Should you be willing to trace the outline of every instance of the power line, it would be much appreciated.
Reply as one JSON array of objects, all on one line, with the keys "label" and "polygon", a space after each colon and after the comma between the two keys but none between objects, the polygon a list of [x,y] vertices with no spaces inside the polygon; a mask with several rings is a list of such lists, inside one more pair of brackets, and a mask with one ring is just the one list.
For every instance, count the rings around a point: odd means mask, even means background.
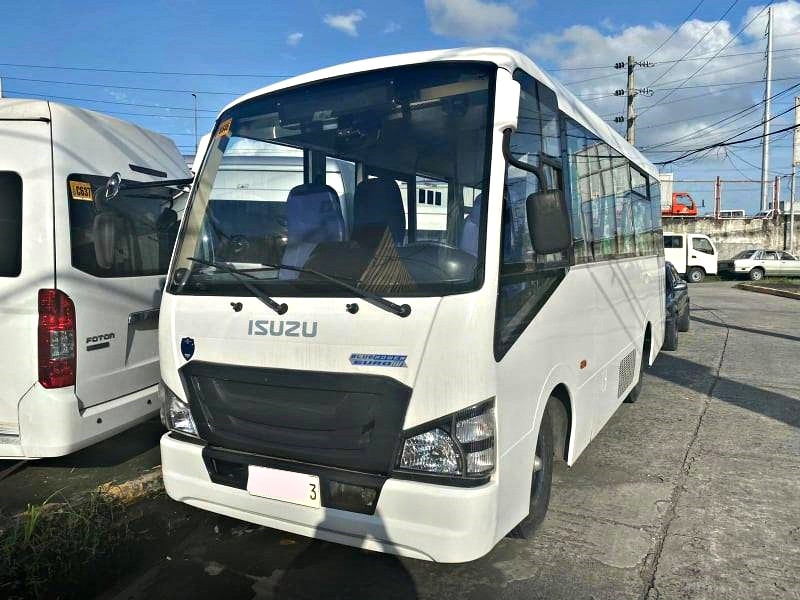
[{"label": "power line", "polygon": [[[650,150],[668,145],[694,137],[704,131],[721,124],[744,113],[752,112],[766,101],[762,100],[747,107],[732,115],[693,132],[661,143],[650,146],[647,150]],[[800,87],[800,82],[787,88],[771,96],[770,100],[777,98],[799,87]]]},{"label": "power line", "polygon": [[[721,16],[683,55],[680,59],[686,58],[719,24],[735,6],[739,0],[734,0],[728,7]],[[679,63],[675,62],[649,85],[652,85],[662,78]]]},{"label": "power line", "polygon": [[671,32],[669,36],[656,47],[644,60],[645,62],[651,57],[674,37],[680,29],[696,12],[704,2],[706,0],[700,0],[695,6],[692,10],[676,28]]},{"label": "power line", "polygon": [[[659,101],[656,102],[643,112],[650,110],[679,89],[683,87],[696,75],[727,47],[757,18],[774,2],[770,0],[764,8],[760,11],[741,28],[710,58],[705,62],[680,85],[676,89],[671,91]],[[735,0],[733,4],[729,7],[723,15],[723,19],[738,1],[739,0]]]},{"label": "power line", "polygon": [[190,90],[145,87],[95,83],[52,80],[3,76],[4,79],[18,81],[23,81],[52,84],[69,85],[110,88],[132,90],[190,94],[192,93],[212,95],[237,96],[248,92],[233,92]]},{"label": "power line", "polygon": [[[169,110],[178,110],[193,111],[192,107],[181,107],[165,106],[153,104],[149,104],[93,99],[60,96],[15,90],[4,90],[8,93],[19,94],[22,98],[32,96],[44,98],[53,98],[63,100],[67,100],[116,105],[130,106],[146,108],[155,108]],[[217,114],[220,110],[204,109],[198,109],[198,112],[205,112]],[[173,116],[177,117],[180,115],[162,115],[165,116]]]},{"label": "power line", "polygon": [[697,153],[716,148],[737,145],[746,142],[764,138],[765,137],[797,129],[800,125],[794,125],[770,132],[767,136],[763,135],[754,136],[740,140],[732,141],[725,141],[711,144],[701,148],[693,150],[681,156],[665,161],[657,163],[655,164],[664,165],[671,164],[680,160],[687,158],[692,155]]},{"label": "power line", "polygon": [[80,67],[30,64],[12,63],[0,63],[0,66],[24,68],[33,68],[55,70],[65,70],[95,72],[122,73],[123,74],[145,74],[179,76],[227,77],[260,78],[270,78],[281,79],[291,77],[293,75],[228,73],[206,73],[144,70],[118,69],[95,67]]}]

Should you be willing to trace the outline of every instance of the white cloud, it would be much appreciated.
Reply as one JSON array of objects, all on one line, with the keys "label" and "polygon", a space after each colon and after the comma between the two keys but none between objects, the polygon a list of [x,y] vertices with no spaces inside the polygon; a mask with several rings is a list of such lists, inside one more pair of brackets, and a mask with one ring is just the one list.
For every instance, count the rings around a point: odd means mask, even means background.
[{"label": "white cloud", "polygon": [[425,0],[425,5],[430,22],[432,31],[437,34],[449,37],[473,41],[481,41],[495,39],[505,39],[510,37],[518,22],[518,16],[514,9],[507,4],[482,0]]},{"label": "white cloud", "polygon": [[336,15],[328,14],[323,18],[324,23],[333,28],[341,31],[353,37],[358,37],[358,23],[366,17],[366,13],[360,9],[356,9],[344,14],[340,14]]},{"label": "white cloud", "polygon": [[384,34],[388,34],[393,33],[398,31],[402,28],[400,24],[394,21],[389,21],[385,27],[383,31]]},{"label": "white cloud", "polygon": [[295,46],[298,45],[304,36],[304,34],[300,32],[293,32],[287,36],[286,43],[291,46]]},{"label": "white cloud", "polygon": [[[711,30],[714,21],[693,20],[683,24],[672,39],[648,59],[657,66],[636,69],[636,88],[651,87],[654,91],[653,98],[637,97],[637,146],[645,148],[689,136],[662,148],[691,148],[719,140],[761,122],[761,107],[717,126],[713,123],[760,101],[763,94],[763,22],[756,21],[734,40],[729,40],[763,7],[753,7],[740,23],[722,22]],[[555,33],[535,37],[524,48],[535,61],[554,63],[560,70],[553,75],[564,83],[592,109],[608,120],[625,113],[625,98],[612,96],[615,89],[626,88],[626,70],[585,68],[624,62],[629,54],[642,61],[670,35],[675,25],[635,25],[611,32],[588,26],[576,25]],[[774,4],[776,34],[782,30],[800,31],[800,3],[794,0]],[[791,77],[800,71],[800,57],[793,53],[775,53],[773,78]],[[773,115],[789,107],[794,93],[788,93],[773,104]],[[718,52],[720,56],[695,73],[706,62],[705,58],[676,62],[696,44],[689,57],[710,57]],[[777,36],[774,41],[776,49],[795,46],[797,38]],[[773,93],[783,90],[795,81],[773,82]],[[788,114],[773,123],[773,128],[785,126],[792,116]],[[666,157],[664,153],[653,153],[650,158],[657,161]]]}]

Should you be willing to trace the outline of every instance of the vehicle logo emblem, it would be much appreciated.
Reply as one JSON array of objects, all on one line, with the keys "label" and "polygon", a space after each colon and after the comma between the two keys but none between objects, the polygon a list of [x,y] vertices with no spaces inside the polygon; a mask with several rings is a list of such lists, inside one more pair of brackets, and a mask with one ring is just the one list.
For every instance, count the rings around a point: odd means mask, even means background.
[{"label": "vehicle logo emblem", "polygon": [[181,352],[184,358],[188,360],[193,356],[195,349],[195,343],[193,339],[189,337],[184,337],[181,341],[180,348],[181,346]]}]

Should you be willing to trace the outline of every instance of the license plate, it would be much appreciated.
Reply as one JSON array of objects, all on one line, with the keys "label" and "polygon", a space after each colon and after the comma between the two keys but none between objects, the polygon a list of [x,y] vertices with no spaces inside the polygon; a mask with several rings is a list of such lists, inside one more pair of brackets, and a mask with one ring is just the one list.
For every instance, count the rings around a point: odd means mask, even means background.
[{"label": "license plate", "polygon": [[248,471],[247,491],[252,495],[281,501],[316,508],[321,508],[321,496],[318,476],[250,465]]}]

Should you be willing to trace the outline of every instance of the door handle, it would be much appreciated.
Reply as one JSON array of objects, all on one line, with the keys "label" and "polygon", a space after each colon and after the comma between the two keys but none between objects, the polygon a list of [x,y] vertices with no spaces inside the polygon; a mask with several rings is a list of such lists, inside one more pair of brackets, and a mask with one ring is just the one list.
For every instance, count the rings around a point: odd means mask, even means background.
[{"label": "door handle", "polygon": [[698,257],[695,255],[691,255],[691,258],[695,259]]}]

